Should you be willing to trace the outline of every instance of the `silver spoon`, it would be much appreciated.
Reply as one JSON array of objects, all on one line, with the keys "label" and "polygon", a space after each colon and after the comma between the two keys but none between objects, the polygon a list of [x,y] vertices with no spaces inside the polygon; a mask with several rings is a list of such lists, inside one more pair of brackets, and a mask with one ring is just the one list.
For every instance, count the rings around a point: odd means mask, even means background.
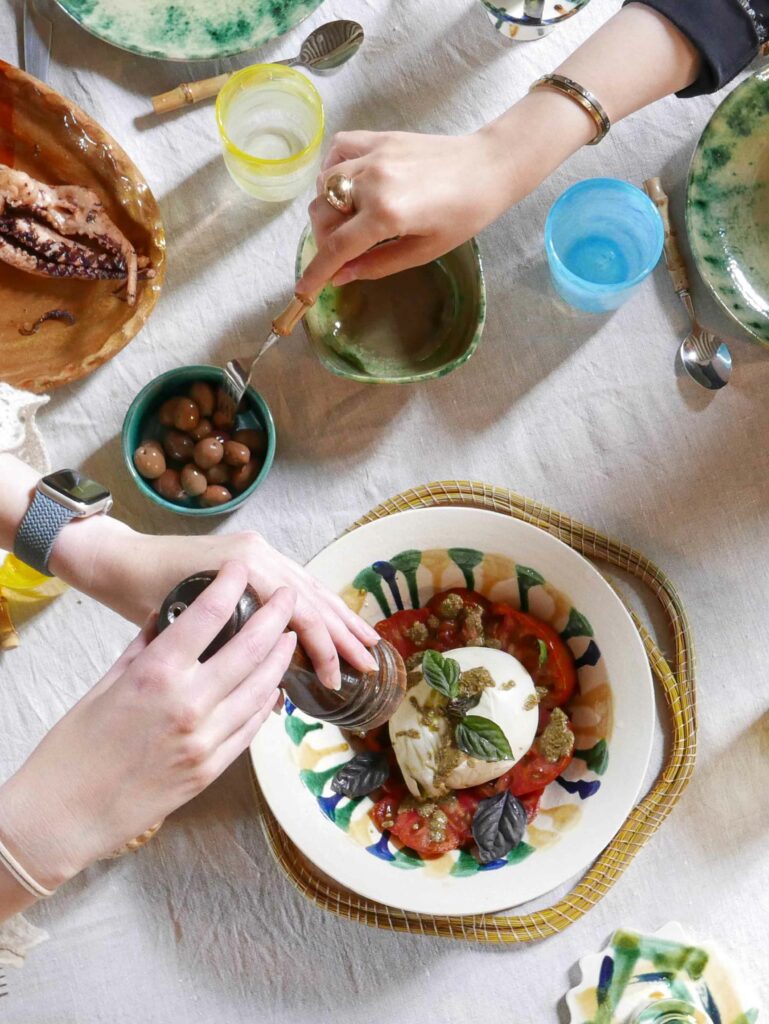
[{"label": "silver spoon", "polygon": [[[299,56],[274,62],[286,66],[302,66],[318,74],[327,74],[348,61],[356,54],[364,40],[364,30],[358,22],[346,20],[337,20],[318,27],[306,38],[301,47]],[[195,82],[184,83],[165,93],[152,97],[152,105],[156,114],[164,114],[217,95],[233,72],[227,72],[220,75]]]},{"label": "silver spoon", "polygon": [[667,266],[676,292],[688,313],[692,328],[679,347],[679,353],[683,367],[689,376],[699,385],[710,390],[720,389],[728,383],[732,369],[731,351],[723,340],[701,325],[697,319],[690,293],[687,269],[669,218],[669,199],[662,186],[659,178],[652,178],[644,181],[644,188],[660,212],[665,232],[664,254]]},{"label": "silver spoon", "polygon": [[325,73],[334,70],[351,59],[358,51],[364,40],[364,30],[359,23],[349,20],[337,20],[323,25],[314,30],[304,41],[301,47],[299,56],[274,62],[286,66],[302,66],[318,73]]}]

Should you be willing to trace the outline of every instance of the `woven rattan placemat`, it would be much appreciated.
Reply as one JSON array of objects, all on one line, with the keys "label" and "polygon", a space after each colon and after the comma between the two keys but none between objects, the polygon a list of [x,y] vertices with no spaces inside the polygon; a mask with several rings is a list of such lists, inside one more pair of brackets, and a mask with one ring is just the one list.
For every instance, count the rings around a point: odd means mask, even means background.
[{"label": "woven rattan placemat", "polygon": [[528,522],[550,533],[587,558],[629,572],[645,585],[661,606],[671,632],[673,655],[668,661],[633,611],[629,609],[649,657],[650,665],[665,694],[669,713],[667,723],[671,736],[667,759],[651,790],[632,811],[619,832],[579,882],[568,894],[546,909],[523,914],[497,914],[460,917],[419,915],[394,909],[358,896],[319,872],[286,837],[262,797],[254,779],[262,826],[277,860],[292,883],[313,902],[348,919],[389,930],[494,943],[534,942],[562,931],[586,913],[609,891],[640,849],[661,826],[691,779],[695,763],[697,727],[693,648],[689,624],[673,584],[657,566],[640,553],[564,515],[505,489],[466,481],[442,481],[415,488],[383,502],[356,522],[351,529],[402,511],[437,506],[466,506],[489,510]]}]

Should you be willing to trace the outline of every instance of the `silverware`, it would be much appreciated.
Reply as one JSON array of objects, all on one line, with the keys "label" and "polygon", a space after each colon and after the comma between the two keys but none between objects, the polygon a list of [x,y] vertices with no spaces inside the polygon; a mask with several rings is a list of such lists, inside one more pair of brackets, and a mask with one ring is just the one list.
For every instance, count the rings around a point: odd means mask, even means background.
[{"label": "silverware", "polygon": [[41,11],[41,4],[35,0],[24,0],[23,19],[24,70],[38,79],[47,83],[50,55],[52,32],[52,23]]},{"label": "silverware", "polygon": [[334,70],[351,59],[357,52],[364,40],[364,30],[358,22],[347,20],[338,20],[323,25],[313,31],[304,41],[297,57],[273,62],[284,66],[301,66],[322,74]]},{"label": "silverware", "polygon": [[247,371],[239,360],[231,360],[226,364],[223,387],[219,393],[218,410],[226,414],[228,419],[234,421],[239,406],[247,389],[251,383],[255,366],[262,356],[281,338],[289,335],[316,301],[317,293],[312,296],[303,296],[295,295],[289,304],[278,317],[273,320],[272,329],[258,350]]},{"label": "silverware", "polygon": [[732,369],[732,358],[729,348],[723,340],[701,325],[697,319],[690,293],[688,274],[669,215],[669,198],[662,187],[659,177],[644,181],[645,190],[660,212],[665,232],[664,255],[674,288],[689,316],[692,328],[679,347],[679,353],[684,370],[699,385],[710,390],[720,389],[728,383]]},{"label": "silverware", "polygon": [[[355,21],[339,20],[319,26],[307,37],[301,47],[299,56],[274,62],[286,66],[303,66],[316,73],[328,73],[350,60],[357,52],[364,40],[363,27]],[[216,95],[231,76],[232,71],[217,76],[189,83],[184,83],[169,91],[152,98],[153,110],[159,115]]]}]

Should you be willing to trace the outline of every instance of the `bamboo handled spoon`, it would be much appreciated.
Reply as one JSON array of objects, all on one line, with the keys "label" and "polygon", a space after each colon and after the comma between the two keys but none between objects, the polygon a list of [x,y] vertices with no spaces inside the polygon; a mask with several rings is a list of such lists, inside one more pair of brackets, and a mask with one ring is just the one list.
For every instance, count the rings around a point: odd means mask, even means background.
[{"label": "bamboo handled spoon", "polygon": [[[364,40],[364,30],[358,22],[346,20],[337,20],[318,27],[305,39],[297,57],[271,62],[279,65],[304,67],[318,74],[330,72],[350,60],[357,52]],[[183,83],[168,92],[152,97],[152,103],[156,114],[163,114],[216,95],[233,73],[228,72],[217,76],[189,83]]]},{"label": "bamboo handled spoon", "polygon": [[644,189],[659,210],[663,223],[665,235],[664,246],[665,261],[672,280],[674,289],[681,300],[691,320],[692,329],[680,345],[679,352],[682,364],[688,375],[701,386],[710,390],[716,390],[725,386],[729,381],[732,369],[732,358],[729,348],[723,340],[702,326],[697,319],[690,294],[688,273],[669,214],[669,198],[662,187],[660,179],[656,177],[644,181]]}]

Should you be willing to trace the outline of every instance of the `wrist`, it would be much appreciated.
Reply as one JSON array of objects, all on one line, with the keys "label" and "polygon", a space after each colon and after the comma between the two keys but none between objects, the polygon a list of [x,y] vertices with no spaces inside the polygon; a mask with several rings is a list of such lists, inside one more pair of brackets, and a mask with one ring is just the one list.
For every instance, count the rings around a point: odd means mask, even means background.
[{"label": "wrist", "polygon": [[55,542],[49,562],[49,571],[63,581],[134,622],[142,622],[150,610],[142,605],[143,595],[130,585],[136,570],[136,566],[141,564],[143,544],[147,538],[120,521],[105,515],[97,515],[87,518],[73,520],[63,528]]},{"label": "wrist", "polygon": [[577,104],[567,97],[553,91],[539,90],[527,94],[501,116],[475,133],[482,138],[486,149],[486,159],[493,161],[493,166],[501,168],[500,197],[506,208],[515,204],[527,196],[571,155],[592,140],[595,134],[595,126],[589,115]]},{"label": "wrist", "polygon": [[52,891],[72,878],[87,865],[80,862],[64,837],[67,831],[58,820],[47,794],[29,788],[23,768],[0,788],[0,839],[11,854],[38,884]]}]

